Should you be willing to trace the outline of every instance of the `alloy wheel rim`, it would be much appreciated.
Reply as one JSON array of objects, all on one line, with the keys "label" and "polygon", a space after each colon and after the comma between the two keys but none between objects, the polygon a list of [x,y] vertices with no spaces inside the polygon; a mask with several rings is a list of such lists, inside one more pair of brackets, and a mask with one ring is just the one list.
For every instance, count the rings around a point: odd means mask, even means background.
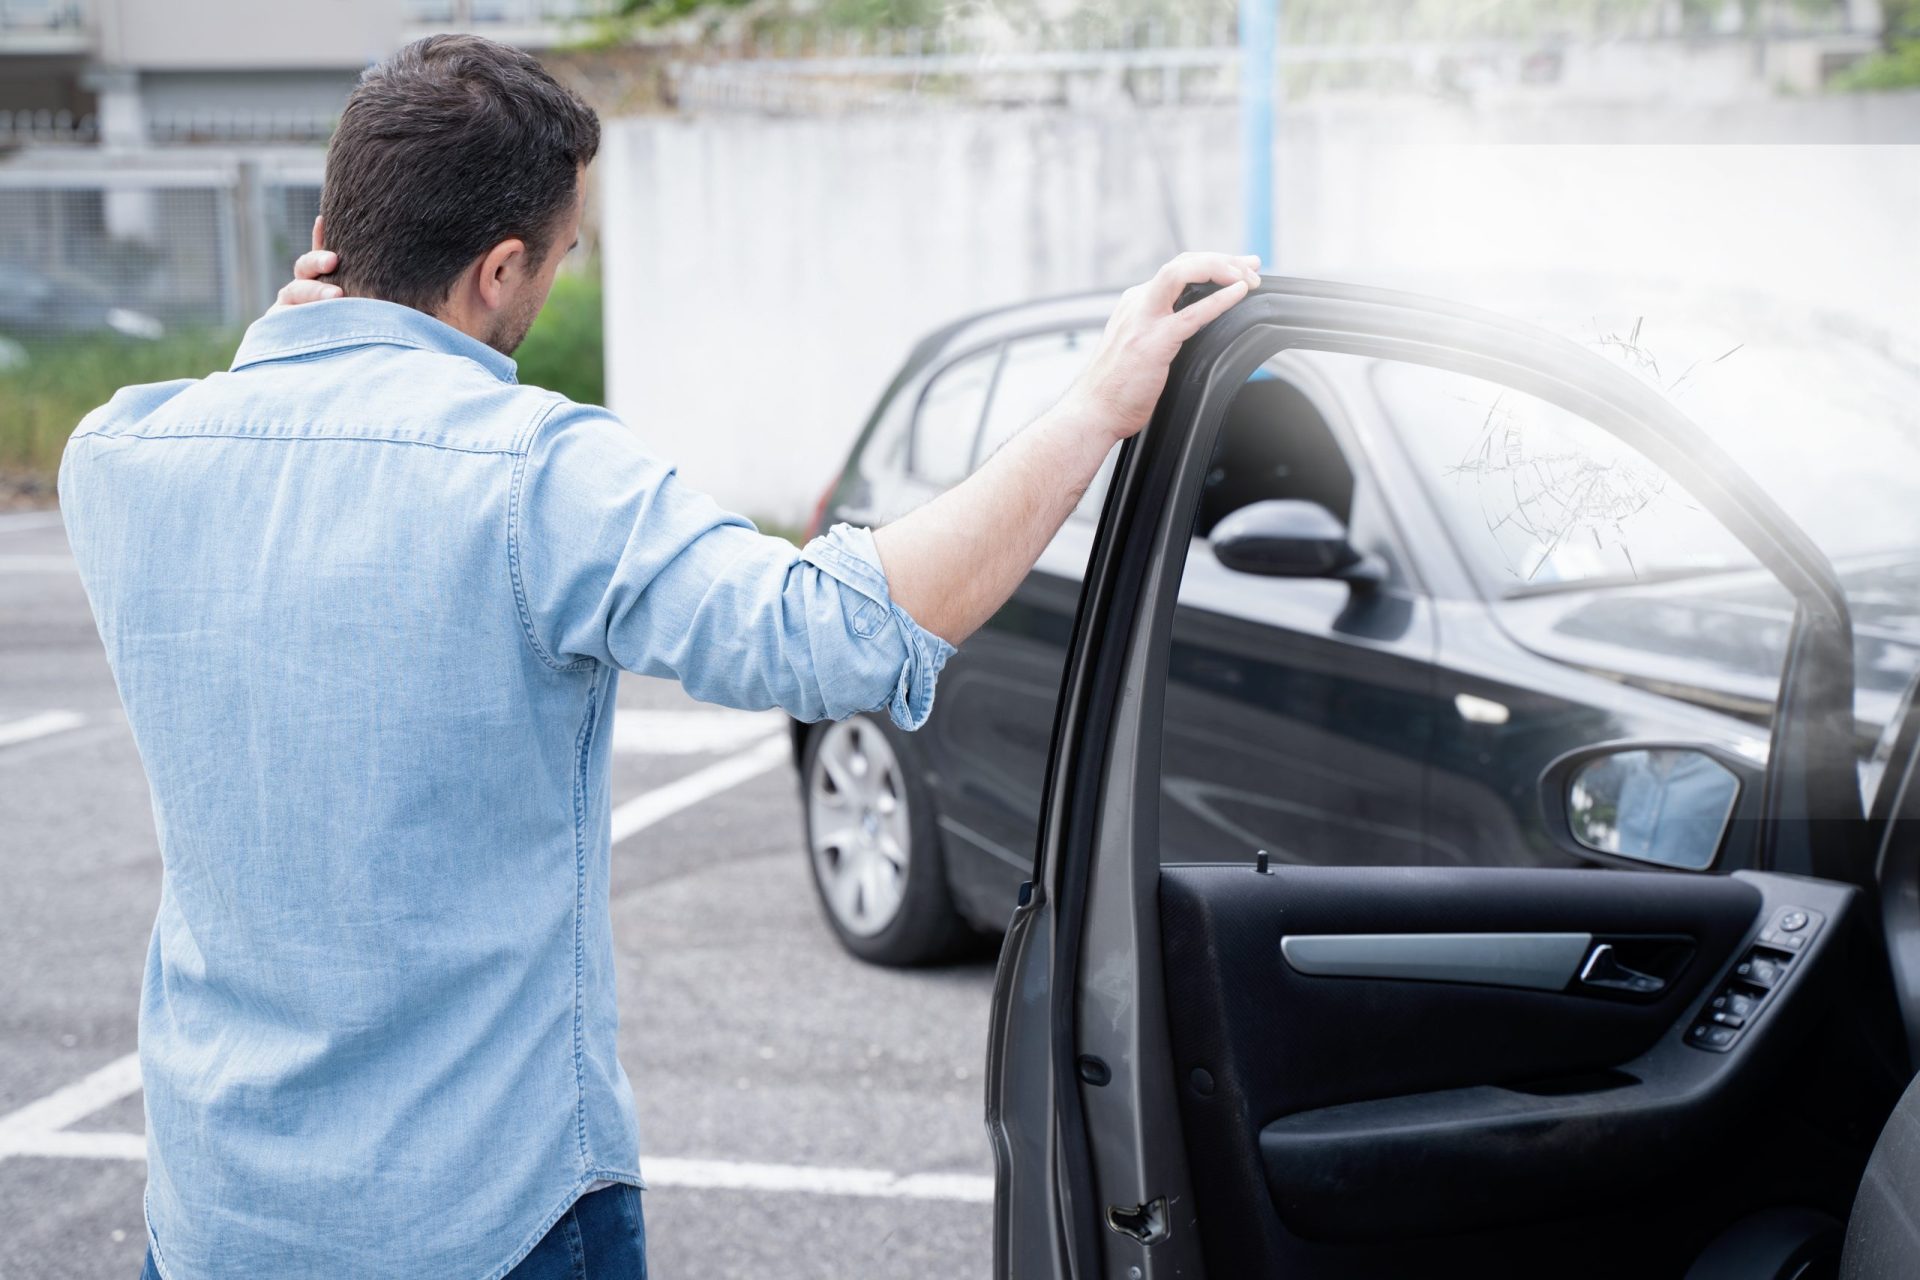
[{"label": "alloy wheel rim", "polygon": [[903,901],[911,844],[906,793],[899,758],[880,730],[859,716],[827,727],[815,752],[807,789],[809,838],[816,877],[830,911],[841,926],[855,936],[870,937],[884,930],[897,916]]}]

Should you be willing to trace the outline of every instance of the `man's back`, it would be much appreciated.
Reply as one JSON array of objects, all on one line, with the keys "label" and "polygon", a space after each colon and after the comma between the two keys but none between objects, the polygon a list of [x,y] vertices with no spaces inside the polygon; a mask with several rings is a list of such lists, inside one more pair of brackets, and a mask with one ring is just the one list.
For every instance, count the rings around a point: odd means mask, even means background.
[{"label": "man's back", "polygon": [[698,697],[825,717],[887,702],[905,723],[923,719],[945,648],[890,606],[871,548],[845,529],[802,554],[756,534],[680,484],[606,415],[512,383],[512,361],[414,310],[355,298],[272,315],[251,330],[231,374],[125,391],[75,433],[60,481],[70,535],[151,785],[166,877],[144,985],[141,1044],[150,1131],[149,1227],[163,1275],[503,1275],[592,1183],[640,1181],[631,1094],[618,1060],[608,913],[607,749],[617,667],[680,677]]}]

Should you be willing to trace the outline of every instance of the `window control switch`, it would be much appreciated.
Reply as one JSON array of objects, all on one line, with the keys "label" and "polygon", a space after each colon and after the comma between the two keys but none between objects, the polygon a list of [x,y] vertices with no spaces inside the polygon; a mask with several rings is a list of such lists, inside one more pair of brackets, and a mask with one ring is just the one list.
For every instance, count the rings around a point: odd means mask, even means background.
[{"label": "window control switch", "polygon": [[1775,986],[1784,978],[1786,967],[1793,953],[1776,951],[1763,947],[1754,947],[1736,966],[1732,976],[1738,980],[1759,987],[1769,989]]},{"label": "window control switch", "polygon": [[1713,1024],[1709,1022],[1701,1022],[1692,1027],[1687,1038],[1688,1042],[1699,1048],[1717,1052],[1724,1052],[1730,1048],[1739,1035],[1738,1029],[1732,1027]]}]

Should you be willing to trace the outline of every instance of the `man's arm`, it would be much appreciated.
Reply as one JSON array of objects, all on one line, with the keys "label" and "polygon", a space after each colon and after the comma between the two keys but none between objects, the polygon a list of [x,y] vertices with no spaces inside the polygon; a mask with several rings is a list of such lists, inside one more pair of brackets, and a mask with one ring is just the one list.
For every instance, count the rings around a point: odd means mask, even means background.
[{"label": "man's arm", "polygon": [[[924,629],[957,646],[1007,601],[1075,506],[1113,445],[1143,429],[1163,389],[1172,358],[1188,338],[1243,298],[1258,281],[1258,257],[1187,252],[1166,263],[1150,280],[1124,292],[1085,371],[1059,404],[1016,435],[965,482],[872,534],[892,602]],[[312,250],[295,261],[295,280],[280,291],[277,307],[338,296],[338,289],[316,279],[336,266],[335,255],[319,248],[323,228],[316,219]],[[1173,306],[1187,285],[1212,282],[1224,287],[1176,314]]]},{"label": "man's arm", "polygon": [[[1170,261],[1150,280],[1124,293],[1085,372],[1058,405],[1013,437],[968,479],[911,513],[873,532],[893,601],[925,629],[957,646],[1006,602],[1078,502],[1112,446],[1143,429],[1163,389],[1170,362],[1182,343],[1245,296],[1258,279],[1258,258],[1189,252]],[[1176,314],[1173,305],[1187,285],[1208,282],[1226,286]]]}]

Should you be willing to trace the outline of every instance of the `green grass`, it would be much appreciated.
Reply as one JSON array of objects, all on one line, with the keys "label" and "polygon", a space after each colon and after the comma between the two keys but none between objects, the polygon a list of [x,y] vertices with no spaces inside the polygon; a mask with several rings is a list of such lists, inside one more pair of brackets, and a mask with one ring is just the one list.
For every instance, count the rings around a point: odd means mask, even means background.
[{"label": "green grass", "polygon": [[584,270],[559,274],[545,308],[515,354],[521,383],[556,391],[579,403],[604,404],[605,398],[601,279],[597,263]]},{"label": "green grass", "polygon": [[66,441],[85,413],[106,402],[120,386],[202,376],[228,366],[240,335],[226,330],[178,332],[154,343],[114,337],[80,336],[23,343],[27,358],[24,367],[0,369],[0,484],[30,494],[48,492]]},{"label": "green grass", "polygon": [[[23,368],[0,368],[0,500],[10,492],[30,498],[50,496],[62,449],[84,414],[107,401],[121,386],[201,376],[228,367],[240,336],[236,330],[179,331],[158,342],[142,342],[111,335],[89,335],[24,343],[27,359]],[[580,402],[601,404],[605,397],[600,284],[597,268],[560,276],[546,307],[516,355],[521,382],[554,390]]]},{"label": "green grass", "polygon": [[1920,37],[1898,41],[1891,50],[1878,53],[1852,65],[1834,77],[1830,87],[1841,91],[1873,92],[1920,88]]}]

